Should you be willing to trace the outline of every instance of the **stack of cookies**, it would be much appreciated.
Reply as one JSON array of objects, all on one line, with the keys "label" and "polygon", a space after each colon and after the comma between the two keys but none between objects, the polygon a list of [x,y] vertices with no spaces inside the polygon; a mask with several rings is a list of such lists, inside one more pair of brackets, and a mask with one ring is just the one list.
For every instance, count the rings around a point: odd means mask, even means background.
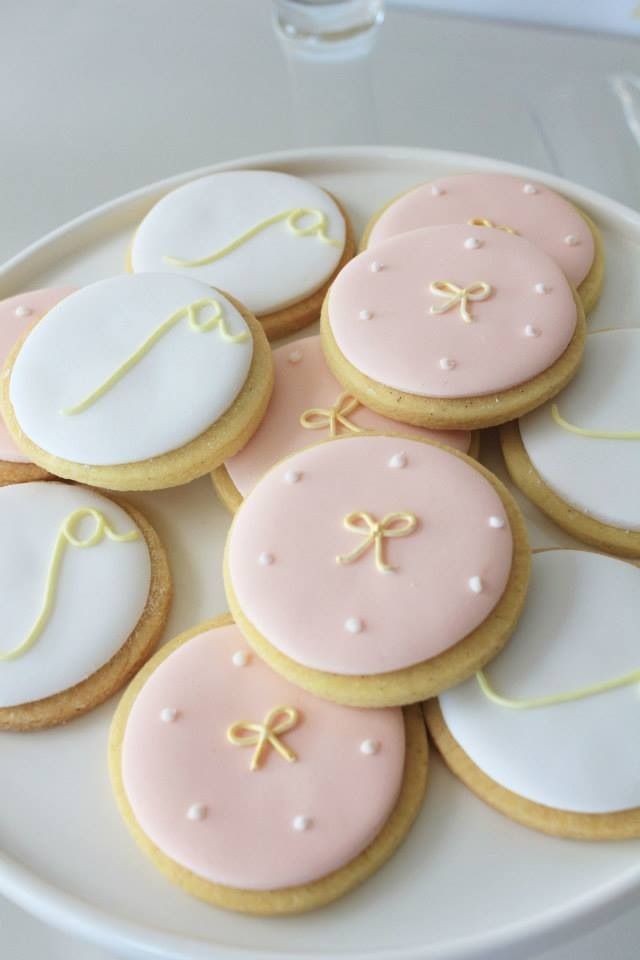
[{"label": "stack of cookies", "polygon": [[[635,627],[639,613],[636,566],[607,554],[640,557],[640,521],[628,478],[635,475],[637,330],[586,335],[585,317],[600,295],[604,264],[597,228],[582,211],[545,186],[500,174],[449,176],[427,183],[390,202],[367,226],[357,257],[348,216],[337,199],[309,182],[282,173],[250,170],[220,173],[188,183],[162,198],[141,222],[126,254],[126,273],[77,290],[45,290],[10,299],[0,306],[1,408],[6,428],[0,434],[0,574],[11,602],[0,662],[0,728],[33,730],[74,719],[133,678],[114,715],[108,758],[118,807],[138,843],[160,869],[188,892],[221,907],[254,914],[296,913],[325,905],[362,882],[395,851],[423,805],[428,773],[428,730],[449,768],[479,797],[527,826],[565,837],[613,839],[640,835],[640,799],[633,754],[618,733],[636,711]],[[109,491],[159,490],[207,475],[232,516],[222,571],[230,611],[171,640],[145,664],[165,625],[171,601],[170,560],[148,520]],[[510,477],[527,497],[578,539],[607,553],[562,549],[531,553],[521,509],[500,479],[478,462],[482,429],[498,426]],[[271,349],[270,340],[297,332],[319,318],[320,332]]]}]

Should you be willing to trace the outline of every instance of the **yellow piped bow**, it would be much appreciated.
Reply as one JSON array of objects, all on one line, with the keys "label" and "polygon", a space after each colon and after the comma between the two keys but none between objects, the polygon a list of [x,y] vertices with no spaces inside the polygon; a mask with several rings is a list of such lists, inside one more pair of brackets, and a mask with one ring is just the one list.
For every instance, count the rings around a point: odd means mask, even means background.
[{"label": "yellow piped bow", "polygon": [[336,562],[342,565],[352,563],[373,545],[376,568],[381,572],[389,572],[397,569],[386,563],[384,556],[384,539],[407,536],[416,529],[418,522],[416,515],[409,512],[397,512],[388,514],[380,521],[367,512],[356,512],[349,513],[344,519],[344,525],[348,530],[365,536],[363,542],[346,555],[340,555],[336,556]]},{"label": "yellow piped bow", "polygon": [[473,319],[468,307],[468,302],[477,302],[486,300],[493,292],[491,285],[483,281],[476,281],[465,287],[460,287],[450,281],[437,280],[430,283],[430,291],[437,296],[446,299],[442,305],[433,304],[430,308],[430,314],[441,314],[447,312],[459,304],[461,315],[465,323],[471,323]]},{"label": "yellow piped bow", "polygon": [[293,762],[297,761],[297,755],[279,738],[282,734],[292,729],[298,724],[300,717],[296,708],[288,706],[276,706],[268,712],[264,719],[263,723],[240,721],[231,725],[227,732],[227,739],[234,745],[243,747],[250,746],[255,746],[250,765],[250,771],[256,771],[262,764],[264,752],[269,744],[288,762]]},{"label": "yellow piped bow", "polygon": [[333,406],[325,408],[311,408],[303,412],[300,417],[300,423],[303,428],[313,430],[328,428],[331,438],[340,435],[340,427],[353,433],[361,433],[361,429],[349,419],[349,415],[353,413],[360,405],[356,398],[343,391],[338,397]]},{"label": "yellow piped bow", "polygon": [[498,229],[513,235],[518,235],[518,231],[508,225],[495,223],[489,219],[485,218],[481,218],[471,218],[466,222],[470,225]]}]

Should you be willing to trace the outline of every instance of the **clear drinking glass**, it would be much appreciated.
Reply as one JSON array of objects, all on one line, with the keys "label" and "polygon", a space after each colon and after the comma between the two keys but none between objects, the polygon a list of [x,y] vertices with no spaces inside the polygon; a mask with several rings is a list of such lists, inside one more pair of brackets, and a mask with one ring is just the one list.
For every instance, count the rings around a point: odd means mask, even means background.
[{"label": "clear drinking glass", "polygon": [[377,143],[376,115],[370,75],[370,56],[384,18],[384,0],[273,0],[274,27],[287,61],[295,129],[295,140],[299,146],[359,144]]},{"label": "clear drinking glass", "polygon": [[310,52],[322,50],[356,40],[366,41],[371,38],[384,17],[383,0],[274,0],[274,14],[276,26],[285,38]]}]

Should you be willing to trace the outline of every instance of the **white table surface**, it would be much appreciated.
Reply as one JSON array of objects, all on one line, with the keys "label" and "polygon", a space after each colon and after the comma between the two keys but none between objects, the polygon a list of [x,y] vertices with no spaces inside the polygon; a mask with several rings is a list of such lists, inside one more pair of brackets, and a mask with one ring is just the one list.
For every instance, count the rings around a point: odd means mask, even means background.
[{"label": "white table surface", "polygon": [[[627,111],[640,109],[631,74],[640,68],[640,43],[630,39],[441,17],[393,4],[369,63],[288,64],[272,30],[268,0],[59,0],[3,0],[0,41],[0,262],[60,223],[116,195],[174,173],[242,155],[311,144],[370,142],[450,148],[489,155],[557,172],[640,208],[640,148],[625,120],[618,91],[627,91]],[[0,899],[0,957],[15,960],[112,960],[103,951],[69,941]],[[627,960],[638,955],[640,908],[568,945],[538,956],[537,960]]]}]

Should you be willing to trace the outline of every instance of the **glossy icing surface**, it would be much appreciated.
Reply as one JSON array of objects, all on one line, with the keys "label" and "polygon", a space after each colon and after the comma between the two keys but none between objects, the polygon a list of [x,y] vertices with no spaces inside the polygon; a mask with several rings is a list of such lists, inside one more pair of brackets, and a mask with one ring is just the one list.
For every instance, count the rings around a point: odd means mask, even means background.
[{"label": "glossy icing surface", "polygon": [[[117,276],[82,288],[50,310],[26,340],[13,366],[10,394],[17,420],[28,437],[50,454],[78,463],[100,465],[134,462],[175,450],[201,434],[229,408],[244,385],[251,364],[253,341],[242,315],[221,294],[192,279],[159,274]],[[138,349],[174,315],[179,319],[127,370]],[[247,336],[239,343],[226,338],[221,324],[208,328],[205,323],[214,315],[213,302],[217,303],[230,334]],[[80,404],[118,371],[124,370],[123,376],[85,409]],[[188,315],[187,307],[209,300],[211,304]]]},{"label": "glossy icing surface", "polygon": [[[575,331],[577,312],[572,292],[559,267],[550,257],[524,239],[497,229],[457,225],[426,228],[394,237],[362,253],[347,264],[333,283],[329,296],[329,322],[338,347],[350,363],[373,380],[400,391],[428,397],[452,398],[491,394],[528,381],[551,366],[563,354]],[[363,308],[372,315],[367,320],[360,318]],[[539,293],[541,283],[547,292]]]},{"label": "glossy icing surface", "polygon": [[[0,366],[2,365],[15,343],[34,321],[71,292],[73,288],[48,288],[17,295],[0,302]],[[0,460],[16,463],[29,463],[28,459],[16,447],[0,417]]]},{"label": "glossy icing surface", "polygon": [[[636,739],[628,733],[635,729],[640,705],[636,683],[568,703],[518,710],[497,706],[484,695],[474,678],[440,696],[439,700],[448,729],[475,764],[500,785],[532,801],[555,808],[585,813],[602,813],[640,807],[640,781],[637,774]],[[508,697],[534,697],[555,694],[612,679],[638,669],[638,623],[640,615],[640,571],[635,566],[613,558],[584,551],[560,550],[534,554],[531,583],[525,610],[508,645],[485,670],[494,687]]]},{"label": "glossy icing surface", "polygon": [[[168,856],[206,880],[244,889],[269,890],[312,882],[353,860],[376,836],[393,810],[402,781],[405,749],[402,710],[358,710],[331,704],[288,684],[251,653],[235,625],[208,630],[187,641],[157,667],[136,698],[129,714],[122,749],[122,772],[125,791],[135,817],[144,832]],[[288,761],[271,742],[266,745],[258,768],[249,769],[256,743],[239,744],[229,741],[228,729],[263,723],[276,706],[296,712],[296,724],[276,735],[279,746],[296,758]]]},{"label": "glossy icing surface", "polygon": [[[237,489],[244,497],[272,465],[292,452],[328,438],[331,434],[331,410],[344,392],[329,370],[323,356],[318,335],[280,347],[274,351],[275,386],[266,416],[258,430],[241,452],[228,461],[225,465]],[[356,430],[377,430],[383,432],[400,432],[436,440],[467,452],[471,437],[468,431],[431,431],[395,423],[367,409],[359,403],[342,418],[334,422],[333,429],[339,435]],[[305,428],[299,421],[309,411],[305,419],[310,426]],[[337,413],[347,405],[343,402]]]},{"label": "glossy icing surface", "polygon": [[[360,435],[306,449],[276,466],[258,483],[236,514],[227,546],[228,573],[238,602],[247,618],[270,643],[303,666],[350,675],[383,673],[427,660],[458,642],[487,617],[503,593],[511,568],[512,538],[502,503],[491,485],[469,463],[440,447],[402,438]],[[367,515],[388,529],[376,537],[362,516],[345,519],[355,513]],[[393,571],[382,573],[376,560],[378,548]],[[359,548],[364,550],[356,560],[339,560]],[[292,470],[300,476],[295,484],[286,479]],[[492,526],[490,517],[506,520],[503,526]],[[409,531],[408,514],[416,517],[415,529]],[[474,593],[473,578],[480,578],[480,590]]]},{"label": "glossy icing surface", "polygon": [[[590,228],[572,204],[547,187],[503,174],[473,173],[440,178],[417,187],[399,198],[384,211],[372,229],[368,243],[372,247],[392,236],[423,227],[457,223],[468,224],[471,219],[487,220],[497,225],[510,227],[551,256],[574,285],[578,286],[588,273],[594,258],[594,243]],[[572,236],[577,242],[566,242]]]},{"label": "glossy icing surface", "polygon": [[[637,494],[640,483],[640,439],[601,438],[577,434],[559,425],[552,416],[552,403],[548,403],[519,421],[521,437],[530,460],[547,485],[569,504],[603,522],[625,529],[640,530],[640,505]],[[554,401],[562,418],[570,424],[598,432],[640,432],[640,330],[629,329],[600,332],[588,336],[583,362],[578,374]]]},{"label": "glossy icing surface", "polygon": [[[137,539],[120,543],[106,537],[87,549],[67,549],[62,558],[54,592],[51,612],[36,644],[14,660],[0,661],[0,708],[24,704],[61,692],[92,675],[116,654],[138,622],[146,604],[150,583],[150,561],[146,542],[131,518],[116,504],[88,488],[49,481],[0,487],[0,579],[4,599],[1,654],[16,648],[30,632],[42,607],[52,556],[60,528],[67,517],[82,506],[97,509],[117,534],[139,531]],[[79,524],[75,533],[85,539],[95,530],[95,520],[86,516]]]},{"label": "glossy icing surface", "polygon": [[[269,313],[309,296],[323,284],[335,269],[342,255],[346,233],[344,219],[333,199],[315,184],[287,174],[267,171],[229,171],[197,179],[169,193],[152,208],[138,228],[132,245],[131,260],[133,272],[169,271],[199,280],[229,292],[258,315]],[[213,262],[197,266],[179,266],[166,259],[198,260],[233,243],[267,220],[285,212],[306,209],[307,214],[296,219],[293,231],[284,219],[265,227]],[[320,232],[295,232],[313,228],[320,216],[326,220],[325,240]]]}]

